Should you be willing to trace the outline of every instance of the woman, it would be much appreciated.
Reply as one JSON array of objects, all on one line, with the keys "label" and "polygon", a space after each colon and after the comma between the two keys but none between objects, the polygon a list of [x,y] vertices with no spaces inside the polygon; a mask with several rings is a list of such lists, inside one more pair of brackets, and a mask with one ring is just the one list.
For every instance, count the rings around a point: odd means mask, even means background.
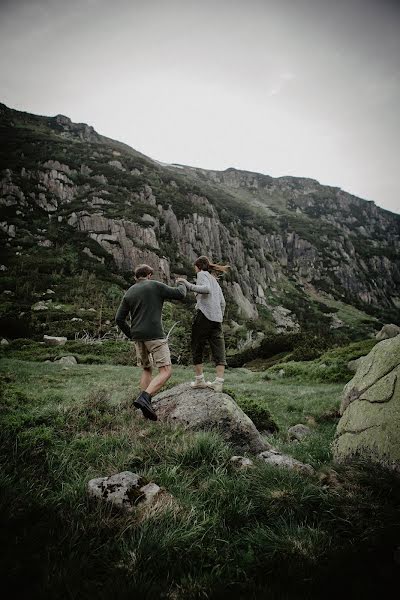
[{"label": "woman", "polygon": [[[222,391],[224,379],[224,372],[226,364],[225,347],[222,324],[225,307],[225,300],[220,286],[217,279],[220,274],[227,272],[230,267],[211,263],[208,257],[200,256],[195,262],[195,268],[197,275],[196,284],[192,284],[185,279],[179,277],[176,282],[183,282],[187,288],[197,294],[196,312],[192,326],[191,344],[195,374],[195,381],[190,384],[194,388],[202,388],[209,387],[217,391]],[[203,370],[203,352],[207,340],[210,345],[212,356],[216,366],[216,379],[212,382],[205,382]]]}]

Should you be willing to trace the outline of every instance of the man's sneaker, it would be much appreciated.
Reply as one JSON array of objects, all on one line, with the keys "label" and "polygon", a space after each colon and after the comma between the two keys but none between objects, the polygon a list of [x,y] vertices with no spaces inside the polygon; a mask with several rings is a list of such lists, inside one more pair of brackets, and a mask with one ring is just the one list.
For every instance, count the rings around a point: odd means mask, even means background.
[{"label": "man's sneaker", "polygon": [[217,392],[222,392],[223,388],[223,382],[222,382],[215,380],[213,382],[207,381],[206,385],[207,387],[212,389]]},{"label": "man's sneaker", "polygon": [[203,389],[208,387],[207,383],[205,382],[204,378],[202,379],[195,379],[195,381],[190,382],[190,385],[192,389],[202,388]]},{"label": "man's sneaker", "polygon": [[157,420],[157,415],[153,409],[151,405],[151,395],[146,392],[142,392],[138,397],[133,403],[135,407],[141,409],[143,414],[145,418],[155,421]]}]

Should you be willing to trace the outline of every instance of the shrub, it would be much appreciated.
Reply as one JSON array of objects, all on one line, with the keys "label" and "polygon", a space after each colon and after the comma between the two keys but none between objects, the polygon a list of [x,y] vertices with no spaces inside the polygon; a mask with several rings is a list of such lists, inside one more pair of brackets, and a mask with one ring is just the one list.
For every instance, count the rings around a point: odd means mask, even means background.
[{"label": "shrub", "polygon": [[239,396],[232,390],[225,387],[225,393],[229,394],[252,421],[258,430],[263,431],[267,431],[270,433],[274,433],[279,431],[279,427],[278,427],[266,406],[256,400]]}]

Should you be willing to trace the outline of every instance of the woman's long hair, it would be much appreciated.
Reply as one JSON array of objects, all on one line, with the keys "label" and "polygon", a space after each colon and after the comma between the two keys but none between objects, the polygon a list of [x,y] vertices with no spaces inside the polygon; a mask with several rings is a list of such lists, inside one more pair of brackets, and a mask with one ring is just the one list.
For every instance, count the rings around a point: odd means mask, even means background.
[{"label": "woman's long hair", "polygon": [[223,273],[227,273],[230,268],[230,265],[222,265],[211,263],[208,257],[203,255],[203,256],[198,257],[194,264],[201,270],[212,272],[219,276]]}]

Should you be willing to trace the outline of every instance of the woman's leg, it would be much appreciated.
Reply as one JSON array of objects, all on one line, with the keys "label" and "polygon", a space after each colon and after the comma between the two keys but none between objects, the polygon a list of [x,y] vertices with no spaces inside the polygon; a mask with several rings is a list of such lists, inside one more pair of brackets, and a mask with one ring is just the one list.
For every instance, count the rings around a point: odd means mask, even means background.
[{"label": "woman's leg", "polygon": [[216,377],[218,377],[222,379],[224,379],[224,377],[225,365],[216,365]]},{"label": "woman's leg", "polygon": [[224,374],[226,363],[225,343],[221,323],[215,323],[209,340],[213,359],[216,367],[216,379],[212,382],[207,382],[210,387],[217,391],[222,391],[224,380]]},{"label": "woman's leg", "polygon": [[190,384],[194,387],[206,387],[203,370],[203,353],[207,338],[208,333],[207,328],[207,320],[201,311],[196,311],[192,326],[191,337],[191,344],[195,377],[195,381]]},{"label": "woman's leg", "polygon": [[196,377],[204,377],[203,372],[203,363],[199,363],[201,364],[196,364],[194,365],[194,369]]}]

